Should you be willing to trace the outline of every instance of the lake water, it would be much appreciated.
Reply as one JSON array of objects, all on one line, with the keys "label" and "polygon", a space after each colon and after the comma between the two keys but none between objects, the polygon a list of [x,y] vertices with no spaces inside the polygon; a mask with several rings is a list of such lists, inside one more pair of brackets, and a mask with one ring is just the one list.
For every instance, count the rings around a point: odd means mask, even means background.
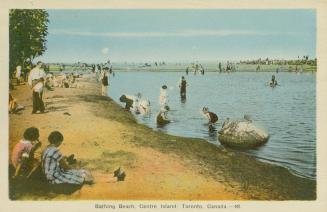
[{"label": "lake water", "polygon": [[[266,85],[271,78],[272,73],[239,72],[230,74],[208,73],[204,75],[196,75],[177,72],[116,72],[115,77],[110,76],[109,96],[119,103],[119,97],[123,94],[134,95],[139,92],[151,101],[151,114],[146,117],[136,115],[138,121],[155,129],[179,136],[201,138],[220,146],[216,133],[209,133],[206,120],[199,111],[205,106],[218,115],[219,119],[215,129],[220,130],[223,121],[228,117],[232,119],[242,118],[246,114],[251,116],[255,123],[267,130],[270,135],[268,143],[256,149],[243,151],[247,154],[254,155],[257,159],[287,167],[295,174],[310,178],[316,178],[316,75],[311,73],[298,74],[292,73],[274,73],[280,86],[273,88]],[[171,109],[167,116],[174,122],[162,128],[157,128],[155,118],[160,108],[158,102],[160,87],[165,84],[168,86],[169,105]],[[178,82],[183,74],[188,82],[186,101],[181,101],[179,93]]]}]

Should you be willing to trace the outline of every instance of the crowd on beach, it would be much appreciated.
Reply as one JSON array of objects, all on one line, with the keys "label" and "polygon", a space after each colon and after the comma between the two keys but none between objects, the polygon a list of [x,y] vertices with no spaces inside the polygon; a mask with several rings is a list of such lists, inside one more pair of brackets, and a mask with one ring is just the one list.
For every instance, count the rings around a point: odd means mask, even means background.
[{"label": "crowd on beach", "polygon": [[[38,169],[45,181],[55,189],[61,188],[65,191],[68,187],[79,188],[84,184],[93,184],[94,180],[91,173],[84,169],[76,168],[76,162],[75,155],[64,156],[60,151],[60,147],[64,140],[64,135],[59,131],[55,130],[48,135],[48,144],[42,153],[40,158],[35,158],[34,152],[42,146],[39,140],[39,129],[35,127],[28,127],[25,131],[21,139],[15,146],[11,155],[11,163],[12,171],[11,178],[15,180],[30,178]],[[31,89],[33,110],[32,108],[32,114],[42,114],[47,112],[43,101],[43,93],[45,89],[52,91],[55,87],[66,88],[79,88],[78,79],[81,75],[75,72],[69,74],[65,73],[60,68],[60,73],[56,75],[50,72],[46,72],[44,64],[40,61],[28,72],[28,76],[26,79],[21,77],[21,66],[17,66],[14,73],[16,80],[16,86],[20,86],[22,81],[26,82]],[[137,114],[146,115],[150,113],[151,109],[151,102],[139,92],[135,95],[125,94],[120,95],[119,101],[125,104],[124,108]],[[95,74],[97,80],[101,85],[101,96],[108,96],[110,81],[110,76],[114,76],[114,74],[110,60],[105,63],[101,64],[92,65],[91,72]],[[168,86],[164,84],[160,88],[158,101],[160,109],[156,116],[156,122],[158,127],[162,127],[172,122],[168,117],[168,113],[171,109],[169,103]],[[211,111],[205,105],[201,110],[203,115],[208,121],[209,131],[215,130],[214,124],[218,122],[218,115]],[[15,113],[26,108],[22,105],[20,105],[10,92],[9,94],[9,113]],[[178,83],[180,97],[182,101],[186,99],[188,83],[183,75]],[[186,69],[186,75],[192,68],[194,74],[200,73],[203,75],[205,71],[202,65],[196,63]],[[124,180],[126,173],[119,168],[114,172],[114,176],[119,180]],[[270,84],[271,87],[275,87],[277,82],[273,74]],[[234,65],[229,62],[224,70],[232,70]]]},{"label": "crowd on beach", "polygon": [[[65,191],[78,189],[84,184],[92,184],[94,180],[90,172],[86,170],[76,167],[76,160],[74,154],[65,157],[60,151],[60,147],[64,140],[64,136],[60,131],[54,130],[48,137],[48,144],[42,152],[41,157],[36,158],[34,153],[42,146],[39,140],[40,133],[38,127],[30,127],[25,130],[20,141],[15,145],[11,154],[10,173],[10,178],[14,184],[21,184],[28,183],[33,176],[38,175],[48,184],[52,191],[61,193],[65,193]],[[77,80],[81,75],[76,72],[66,74],[61,71],[56,75],[50,72],[45,71],[45,65],[40,61],[28,71],[28,77],[22,79],[21,66],[17,66],[14,75],[16,82],[15,87],[27,83],[31,89],[32,99],[32,115],[37,114],[43,114],[47,112],[43,100],[43,94],[44,90],[52,90],[57,87],[64,88],[80,88],[79,84]],[[107,95],[108,79],[110,69],[110,61],[99,69],[99,79],[102,83],[102,95]],[[20,104],[12,95],[9,91],[9,113],[17,113],[26,107]],[[118,181],[123,181],[127,174],[120,168],[113,172]],[[14,89],[13,82],[11,81],[10,91]]]}]

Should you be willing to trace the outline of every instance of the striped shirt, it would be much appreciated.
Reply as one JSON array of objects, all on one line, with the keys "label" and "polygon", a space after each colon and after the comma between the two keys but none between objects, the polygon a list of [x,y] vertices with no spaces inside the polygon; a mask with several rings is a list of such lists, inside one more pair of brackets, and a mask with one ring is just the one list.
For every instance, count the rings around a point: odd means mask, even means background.
[{"label": "striped shirt", "polygon": [[63,157],[62,153],[59,150],[59,149],[53,146],[48,146],[44,151],[42,155],[42,167],[45,174],[47,180],[52,184],[60,184],[64,183],[73,184],[83,184],[84,182],[85,171],[83,170],[74,170],[76,169],[65,170],[61,168],[59,162]]}]

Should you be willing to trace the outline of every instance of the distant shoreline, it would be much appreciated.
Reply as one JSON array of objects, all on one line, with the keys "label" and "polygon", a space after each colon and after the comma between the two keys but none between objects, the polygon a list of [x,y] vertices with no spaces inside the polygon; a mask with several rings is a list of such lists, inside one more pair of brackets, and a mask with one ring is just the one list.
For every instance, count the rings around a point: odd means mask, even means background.
[{"label": "distant shoreline", "polygon": [[[258,65],[248,64],[235,64],[237,70],[230,73],[237,72],[254,72],[259,73],[264,72],[275,72],[276,74],[278,68],[278,72],[300,73],[313,72],[317,72],[317,66],[312,65],[308,65],[298,66],[298,71],[296,71],[296,65],[274,65],[276,64],[268,65],[260,65],[260,70],[256,71]],[[185,72],[188,65],[176,65],[168,64],[156,67],[150,66],[152,67],[148,67],[126,66],[127,67],[117,66],[113,65],[113,72],[138,72],[142,71],[147,72]],[[224,73],[228,72],[219,72],[217,64],[203,64],[205,72]],[[83,73],[83,69],[79,67],[66,66],[64,71],[71,71],[75,70]],[[50,72],[59,72],[59,66],[55,66],[51,65],[50,68]],[[84,71],[90,72],[91,70],[88,66]],[[194,70],[190,69],[188,74],[193,74]]]}]

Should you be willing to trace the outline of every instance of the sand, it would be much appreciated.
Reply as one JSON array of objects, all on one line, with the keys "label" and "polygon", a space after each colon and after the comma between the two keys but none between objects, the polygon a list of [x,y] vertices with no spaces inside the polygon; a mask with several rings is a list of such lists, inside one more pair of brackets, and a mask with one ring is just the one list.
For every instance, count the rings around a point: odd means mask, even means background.
[{"label": "sand", "polygon": [[[80,166],[91,171],[96,183],[92,185],[85,185],[79,190],[69,195],[57,194],[34,194],[28,193],[18,196],[17,199],[26,200],[40,200],[49,199],[70,200],[74,199],[95,200],[228,200],[269,199],[316,199],[316,181],[306,179],[292,175],[289,171],[283,168],[260,162],[251,157],[241,154],[237,154],[208,143],[200,139],[185,138],[167,135],[137,123],[133,115],[126,111],[109,98],[100,96],[100,87],[96,82],[94,76],[90,75],[78,79],[80,88],[57,88],[53,91],[45,91],[44,98],[47,114],[31,114],[32,108],[31,89],[26,85],[16,86],[12,93],[19,103],[26,106],[25,110],[15,114],[9,114],[9,153],[21,138],[25,129],[32,126],[38,127],[40,131],[40,139],[43,149],[48,145],[47,138],[51,131],[58,130],[64,134],[64,141],[60,148],[64,154],[75,154]],[[117,182],[113,175],[113,171],[121,166],[127,174],[125,181]],[[41,149],[37,155],[41,155]]]}]

